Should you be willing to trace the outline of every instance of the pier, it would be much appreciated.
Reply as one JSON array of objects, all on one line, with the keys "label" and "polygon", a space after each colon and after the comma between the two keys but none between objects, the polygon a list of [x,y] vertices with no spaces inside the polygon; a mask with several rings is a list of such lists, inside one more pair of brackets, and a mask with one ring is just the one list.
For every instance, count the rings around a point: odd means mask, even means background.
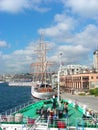
[{"label": "pier", "polygon": [[77,101],[80,105],[81,103],[81,105],[93,110],[94,112],[98,114],[98,97],[92,96],[91,95],[85,96],[74,95],[67,93],[62,93],[61,96],[61,98],[68,99],[72,101],[78,100]]}]

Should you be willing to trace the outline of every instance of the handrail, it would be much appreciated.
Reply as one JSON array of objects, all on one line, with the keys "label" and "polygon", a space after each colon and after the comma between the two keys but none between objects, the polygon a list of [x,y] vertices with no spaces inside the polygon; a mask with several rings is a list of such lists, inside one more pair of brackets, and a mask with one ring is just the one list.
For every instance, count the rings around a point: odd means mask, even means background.
[{"label": "handrail", "polygon": [[[82,128],[88,127],[86,128],[90,127],[97,128],[98,130],[98,122],[93,121],[95,120],[94,119],[84,118],[86,119],[76,118],[74,121],[76,122],[76,126],[70,126],[70,119],[68,118],[62,119],[58,119],[52,118],[49,116],[48,118],[44,118],[40,116],[35,119],[37,120],[35,120],[32,118],[23,116],[23,118],[21,119],[22,120],[17,123],[21,124],[22,122],[22,125],[26,125],[24,126],[29,130],[33,130],[37,128],[37,127],[46,128],[50,127],[53,128],[67,128],[67,130],[71,129],[70,128],[70,127],[79,128],[77,127]],[[1,117],[1,120],[2,124],[4,122],[5,124],[5,122],[9,124],[11,122],[11,124],[14,124],[18,122],[16,121],[17,120],[12,121],[13,120],[11,117],[12,120],[10,121],[11,120],[7,120],[7,119],[11,119],[7,117],[11,116],[9,114],[9,116],[7,115],[4,117]],[[3,118],[5,119],[3,120],[2,120]],[[31,122],[28,121],[32,120],[31,121]],[[98,119],[96,120],[98,121]],[[14,118],[15,120],[15,117]]]},{"label": "handrail", "polygon": [[[49,128],[52,124],[52,128],[56,128],[57,127],[55,123],[54,126],[52,123],[51,125],[51,120],[49,117],[48,119],[42,118],[40,116],[35,120],[34,124],[27,130],[34,130],[38,127],[37,126],[41,127],[42,125],[42,128],[47,128],[48,130],[48,126]],[[56,122],[60,122],[63,123],[62,122],[66,125],[64,126],[68,128],[69,124],[68,119],[53,119],[53,122],[58,123]],[[63,125],[61,124],[60,124],[61,127]]]},{"label": "handrail", "polygon": [[82,118],[77,118],[76,121],[76,126],[77,128],[81,126],[82,128],[89,127],[98,128],[98,121],[97,123],[98,119],[94,120],[96,119],[89,118],[85,118],[81,119]]}]

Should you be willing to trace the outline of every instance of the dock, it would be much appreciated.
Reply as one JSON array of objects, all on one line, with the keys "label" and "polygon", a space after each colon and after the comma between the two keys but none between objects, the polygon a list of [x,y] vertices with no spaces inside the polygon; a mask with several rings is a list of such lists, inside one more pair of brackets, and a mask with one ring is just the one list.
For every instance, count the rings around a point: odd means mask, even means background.
[{"label": "dock", "polygon": [[61,98],[67,99],[72,101],[76,101],[76,99],[78,103],[81,104],[81,105],[93,110],[94,112],[98,114],[98,97],[97,97],[90,95],[85,96],[73,95],[69,93],[62,93],[61,96]]}]

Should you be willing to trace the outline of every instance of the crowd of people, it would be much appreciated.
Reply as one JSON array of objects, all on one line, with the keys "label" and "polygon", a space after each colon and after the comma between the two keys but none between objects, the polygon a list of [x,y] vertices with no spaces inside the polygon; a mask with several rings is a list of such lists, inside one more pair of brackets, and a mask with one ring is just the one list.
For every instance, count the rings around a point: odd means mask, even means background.
[{"label": "crowd of people", "polygon": [[44,102],[44,104],[40,111],[41,118],[45,120],[46,121],[48,121],[49,119],[50,123],[50,124],[54,124],[52,123],[58,120],[64,118],[62,119],[67,118],[68,118],[68,102],[63,102],[65,101],[61,100],[58,102],[58,100],[57,96],[54,95],[52,99],[51,100],[51,104],[53,104],[49,106],[48,104],[47,106],[47,102]]}]

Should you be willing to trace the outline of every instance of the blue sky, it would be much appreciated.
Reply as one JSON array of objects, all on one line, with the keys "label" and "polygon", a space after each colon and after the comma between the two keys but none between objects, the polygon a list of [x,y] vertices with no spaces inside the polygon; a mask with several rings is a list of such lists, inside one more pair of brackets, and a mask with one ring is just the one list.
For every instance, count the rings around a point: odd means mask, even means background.
[{"label": "blue sky", "polygon": [[51,45],[52,50],[52,54],[49,58],[54,61],[58,62],[58,56],[61,51],[63,53],[62,60],[63,61],[65,65],[72,64],[93,65],[93,51],[98,48],[98,0],[16,0],[18,1],[10,0],[0,0],[0,73],[12,73],[29,72],[30,70],[30,65],[34,60],[32,54],[33,56],[35,45],[38,43],[36,42],[40,37],[40,35],[43,31],[45,41],[47,41],[49,45]]}]

